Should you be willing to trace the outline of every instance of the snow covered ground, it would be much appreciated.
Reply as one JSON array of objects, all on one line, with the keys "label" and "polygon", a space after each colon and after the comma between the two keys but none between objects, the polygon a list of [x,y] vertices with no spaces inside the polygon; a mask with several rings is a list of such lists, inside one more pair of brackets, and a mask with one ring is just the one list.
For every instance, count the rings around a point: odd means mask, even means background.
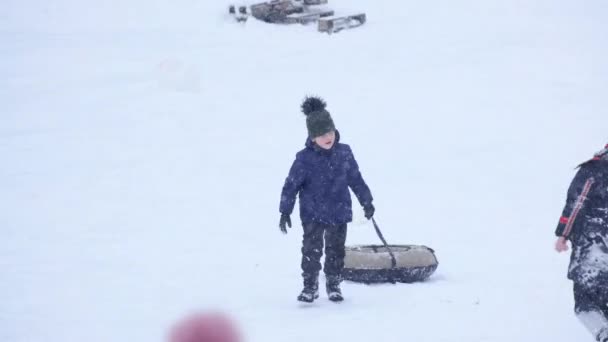
[{"label": "snow covered ground", "polygon": [[[227,1],[172,0],[92,1],[48,0],[7,0],[0,8],[0,231],[0,342],[162,341],[171,323],[190,311],[218,308],[232,313],[250,341],[462,341],[489,342],[588,341],[592,339],[573,316],[570,282],[565,278],[568,257],[553,252],[553,234],[575,166],[608,142],[608,69],[607,6],[604,1],[520,0],[409,1],[330,0],[336,10],[366,11],[368,24],[330,37],[303,26],[279,27],[251,21],[242,26],[225,18]],[[296,151],[303,147],[306,131],[299,104],[307,93],[324,96],[344,141],[351,145],[376,200],[376,219],[390,243],[427,245],[435,249],[441,265],[428,283],[370,286],[345,283],[346,302],[336,305],[325,299],[303,309],[295,299],[301,288],[299,263],[301,234],[299,223],[285,236],[278,231],[278,205],[280,189]],[[347,244],[380,242],[357,204],[351,226]]]}]

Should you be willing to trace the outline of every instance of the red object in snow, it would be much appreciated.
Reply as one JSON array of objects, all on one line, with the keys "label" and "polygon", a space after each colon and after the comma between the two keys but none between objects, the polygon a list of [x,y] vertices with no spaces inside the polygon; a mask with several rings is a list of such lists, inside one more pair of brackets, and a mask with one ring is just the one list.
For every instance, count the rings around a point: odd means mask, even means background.
[{"label": "red object in snow", "polygon": [[216,312],[210,313],[197,313],[187,317],[178,322],[171,330],[168,342],[242,342],[240,335],[234,323],[224,314]]}]

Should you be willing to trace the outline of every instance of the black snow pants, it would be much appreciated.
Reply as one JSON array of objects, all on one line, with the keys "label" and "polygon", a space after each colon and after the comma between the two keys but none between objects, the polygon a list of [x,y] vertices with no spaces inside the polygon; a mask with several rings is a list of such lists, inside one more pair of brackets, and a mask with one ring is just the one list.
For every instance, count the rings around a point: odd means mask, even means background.
[{"label": "black snow pants", "polygon": [[589,287],[582,283],[575,282],[573,287],[575,306],[575,314],[583,324],[592,334],[596,339],[596,341],[608,341],[608,284],[605,286],[597,286]]},{"label": "black snow pants", "polygon": [[601,312],[608,320],[608,285],[600,287],[589,288],[579,283],[575,282],[573,288],[575,304],[575,313],[594,311]]},{"label": "black snow pants", "polygon": [[316,282],[321,266],[320,260],[323,254],[324,241],[325,243],[325,253],[324,272],[328,281],[333,280],[339,281],[344,267],[345,245],[347,229],[347,224],[335,225],[327,225],[316,223],[308,223],[303,226],[304,233],[302,247],[302,257],[301,266],[305,282],[306,284],[307,280]]}]

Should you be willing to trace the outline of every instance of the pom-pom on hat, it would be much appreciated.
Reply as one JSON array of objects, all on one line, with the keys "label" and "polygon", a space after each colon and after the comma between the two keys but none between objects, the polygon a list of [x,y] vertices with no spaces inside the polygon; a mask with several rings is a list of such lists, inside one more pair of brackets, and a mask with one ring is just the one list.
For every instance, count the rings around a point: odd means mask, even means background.
[{"label": "pom-pom on hat", "polygon": [[241,333],[236,326],[235,322],[231,318],[225,314],[220,312],[197,312],[180,319],[171,329],[167,341],[170,342],[242,342]]},{"label": "pom-pom on hat", "polygon": [[306,116],[306,122],[309,138],[313,138],[321,136],[331,131],[335,130],[335,126],[330,114],[326,109],[326,102],[321,98],[314,96],[307,96],[301,106],[302,111]]}]

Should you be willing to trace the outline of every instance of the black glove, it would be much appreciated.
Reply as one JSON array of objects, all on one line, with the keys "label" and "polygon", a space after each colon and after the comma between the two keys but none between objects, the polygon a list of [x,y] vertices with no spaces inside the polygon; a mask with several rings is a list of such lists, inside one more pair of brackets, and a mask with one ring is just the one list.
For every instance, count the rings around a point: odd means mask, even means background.
[{"label": "black glove", "polygon": [[286,214],[281,214],[279,226],[281,230],[284,234],[287,234],[287,231],[286,226],[289,226],[290,229],[292,225],[291,222],[290,215]]},{"label": "black glove", "polygon": [[365,216],[368,220],[372,218],[374,214],[375,210],[374,206],[371,203],[367,205],[363,208],[365,215]]}]

